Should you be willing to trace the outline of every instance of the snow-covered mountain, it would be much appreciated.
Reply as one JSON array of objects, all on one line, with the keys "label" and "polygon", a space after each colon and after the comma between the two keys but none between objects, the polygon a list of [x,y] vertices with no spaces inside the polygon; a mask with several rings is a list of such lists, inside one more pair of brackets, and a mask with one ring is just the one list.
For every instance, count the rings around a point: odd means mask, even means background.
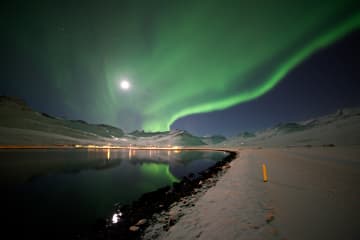
[{"label": "snow-covered mountain", "polygon": [[89,124],[81,120],[66,120],[54,117],[47,114],[34,111],[26,105],[25,101],[11,97],[0,96],[0,144],[65,144],[70,142],[75,143],[90,141],[100,142],[118,139],[124,136],[124,132],[120,129],[108,125],[100,124]]},{"label": "snow-covered mountain", "polygon": [[0,145],[23,145],[84,144],[134,146],[188,146],[211,145],[234,147],[239,146],[276,146],[333,145],[356,145],[360,144],[360,108],[346,109],[339,110],[336,113],[300,122],[285,123],[281,123],[271,128],[253,133],[248,132],[244,132],[235,137],[227,139],[220,135],[200,137],[194,136],[187,131],[179,130],[160,132],[152,132],[136,131],[126,134],[121,129],[111,126],[103,124],[90,124],[81,120],[67,120],[51,116],[45,113],[36,112],[27,106],[25,102],[19,99],[11,97],[0,96]]},{"label": "snow-covered mountain", "polygon": [[260,131],[254,133],[244,132],[235,137],[231,138],[224,142],[220,143],[220,145],[229,146],[313,146],[351,145],[360,145],[360,108],[339,109],[336,113],[300,122],[284,123],[277,124],[276,126]]},{"label": "snow-covered mountain", "polygon": [[186,131],[182,130],[172,130],[174,131],[156,132],[152,132],[136,131],[128,134],[126,137],[133,140],[135,145],[158,146],[169,146],[167,145],[176,146],[193,146],[206,145],[206,143],[202,141],[200,137],[194,136]]},{"label": "snow-covered mountain", "polygon": [[201,137],[201,140],[207,144],[209,145],[216,144],[223,142],[226,140],[226,137],[225,137],[221,135],[210,135],[212,136],[207,136]]},{"label": "snow-covered mountain", "polygon": [[200,137],[194,136],[185,131],[179,130],[163,132],[151,132],[137,131],[127,134],[120,129],[115,127],[103,124],[90,124],[81,120],[67,120],[51,116],[47,114],[33,111],[23,100],[11,97],[0,96],[0,145],[35,145],[42,144],[46,145],[55,144],[102,144],[121,145],[126,146],[130,145],[153,146],[188,146],[207,145]]}]

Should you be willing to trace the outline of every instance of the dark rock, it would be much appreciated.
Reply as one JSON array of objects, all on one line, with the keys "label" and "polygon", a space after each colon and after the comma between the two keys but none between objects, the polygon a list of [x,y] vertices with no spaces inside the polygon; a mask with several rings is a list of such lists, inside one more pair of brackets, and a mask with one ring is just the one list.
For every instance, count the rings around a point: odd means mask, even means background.
[{"label": "dark rock", "polygon": [[335,144],[323,144],[325,145],[321,145],[324,147],[335,147]]},{"label": "dark rock", "polygon": [[269,223],[274,220],[275,217],[274,216],[272,213],[269,213],[266,217],[266,222]]},{"label": "dark rock", "polygon": [[135,225],[135,226],[139,226],[143,225],[147,223],[147,220],[146,219],[142,219],[138,221]]}]

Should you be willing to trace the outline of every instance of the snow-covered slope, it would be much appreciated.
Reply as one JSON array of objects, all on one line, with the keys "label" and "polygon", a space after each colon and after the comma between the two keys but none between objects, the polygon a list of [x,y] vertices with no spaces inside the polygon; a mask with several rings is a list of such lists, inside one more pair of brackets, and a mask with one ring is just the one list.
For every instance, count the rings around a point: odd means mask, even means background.
[{"label": "snow-covered slope", "polygon": [[164,132],[147,133],[142,131],[138,131],[125,135],[121,129],[112,126],[101,124],[90,124],[81,120],[66,120],[54,117],[47,114],[34,111],[27,106],[25,102],[19,99],[11,97],[0,96],[0,145],[35,145],[42,144],[46,145],[55,144],[94,144],[119,145],[126,146],[130,145],[153,146],[188,146],[205,145],[206,143],[202,141],[200,137],[196,137],[185,131],[180,130]]},{"label": "snow-covered slope", "polygon": [[135,145],[156,146],[193,146],[206,145],[206,143],[202,141],[200,137],[194,136],[187,132],[182,130],[173,130],[175,131],[158,132],[152,133],[148,133],[141,131],[136,131],[126,136],[132,140]]},{"label": "snow-covered slope", "polygon": [[59,144],[89,144],[131,146],[191,146],[206,145],[231,146],[274,146],[335,145],[356,145],[360,144],[360,108],[348,109],[342,109],[333,114],[300,122],[288,123],[282,123],[268,129],[254,133],[244,132],[235,137],[228,139],[222,136],[214,136],[200,137],[194,136],[187,132],[182,130],[177,130],[161,132],[151,132],[137,131],[127,134],[120,129],[112,126],[101,124],[90,124],[80,120],[66,120],[50,116],[47,114],[34,111],[26,105],[24,101],[16,98],[0,96],[0,145],[35,145],[42,144],[46,145]]},{"label": "snow-covered slope", "polygon": [[201,140],[207,144],[209,145],[216,144],[223,142],[226,140],[226,137],[225,137],[221,135],[214,135],[210,136],[207,136],[201,137]]},{"label": "snow-covered slope", "polygon": [[227,146],[313,146],[325,145],[329,146],[336,145],[360,145],[360,108],[353,108],[351,109],[342,109],[337,111],[336,113],[300,122],[288,123],[282,123],[268,129],[254,133],[248,133],[246,132],[219,144]]},{"label": "snow-covered slope", "polygon": [[67,120],[56,118],[44,113],[37,112],[32,110],[21,100],[15,98],[0,96],[0,144],[68,144],[66,143],[101,142],[112,141],[122,137],[124,134],[122,130],[111,126],[99,124],[89,124],[80,120]]}]

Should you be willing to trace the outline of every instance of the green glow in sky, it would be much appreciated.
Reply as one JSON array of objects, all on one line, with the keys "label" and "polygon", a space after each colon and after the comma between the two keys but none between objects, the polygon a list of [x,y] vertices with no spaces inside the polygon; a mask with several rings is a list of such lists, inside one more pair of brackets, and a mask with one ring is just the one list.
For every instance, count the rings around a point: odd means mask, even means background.
[{"label": "green glow in sky", "polygon": [[173,115],[168,123],[168,127],[176,120],[181,117],[196,113],[210,112],[216,110],[221,110],[242,102],[248,101],[257,98],[273,88],[288,72],[318,49],[327,46],[354,29],[359,28],[360,24],[360,14],[357,14],[352,18],[326,34],[320,36],[312,41],[302,49],[291,56],[277,67],[265,80],[264,84],[260,85],[255,88],[242,92],[237,95],[225,97],[220,100],[212,102],[210,101],[204,104],[189,107],[182,110]]},{"label": "green glow in sky", "polygon": [[[233,1],[229,0],[189,1],[127,1],[111,1],[99,4],[94,1],[79,3],[50,4],[39,9],[34,4],[19,11],[15,23],[17,34],[17,46],[32,56],[35,63],[39,64],[45,69],[57,96],[64,102],[65,108],[79,118],[116,125],[128,131],[141,128],[150,131],[167,130],[175,120],[187,115],[225,109],[234,105],[257,98],[272,89],[286,74],[316,51],[333,43],[348,33],[360,27],[359,4],[355,1],[346,0],[324,1]],[[125,91],[119,85],[124,78],[131,83],[131,88]]]}]

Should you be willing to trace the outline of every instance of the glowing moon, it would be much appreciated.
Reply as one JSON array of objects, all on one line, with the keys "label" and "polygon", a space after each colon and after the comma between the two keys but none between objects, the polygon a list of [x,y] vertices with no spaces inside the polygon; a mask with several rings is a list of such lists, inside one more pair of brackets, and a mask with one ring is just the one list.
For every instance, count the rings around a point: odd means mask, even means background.
[{"label": "glowing moon", "polygon": [[121,89],[126,90],[130,89],[130,85],[129,81],[126,80],[122,80],[120,83],[120,85]]}]

